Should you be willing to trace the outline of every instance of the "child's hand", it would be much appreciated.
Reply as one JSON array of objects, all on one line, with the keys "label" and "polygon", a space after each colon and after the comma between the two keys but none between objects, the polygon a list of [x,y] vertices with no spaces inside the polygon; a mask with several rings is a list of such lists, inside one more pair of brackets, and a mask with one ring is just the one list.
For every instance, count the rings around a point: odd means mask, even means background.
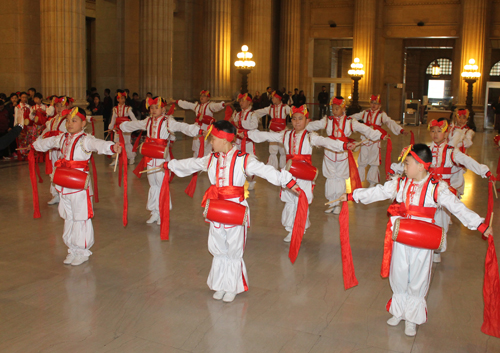
[{"label": "child's hand", "polygon": [[347,194],[345,193],[343,194],[341,195],[343,196],[341,196],[339,201],[347,201]]},{"label": "child's hand", "polygon": [[175,100],[171,99],[170,99],[168,103],[169,104],[174,104],[177,102]]},{"label": "child's hand", "polygon": [[389,135],[385,135],[387,136],[383,137],[383,140],[386,141],[390,138]]},{"label": "child's hand", "polygon": [[486,239],[487,238],[491,235],[493,236],[493,231],[492,227],[488,227],[486,231],[485,231],[483,235]]},{"label": "child's hand", "polygon": [[241,139],[245,138],[244,137],[244,134],[242,133],[238,133],[237,136]]},{"label": "child's hand", "polygon": [[402,134],[406,136],[410,134],[410,132],[408,131],[403,131]]},{"label": "child's hand", "polygon": [[300,194],[300,190],[301,190],[299,186],[297,184],[295,185],[291,188],[291,191],[295,193],[298,197]]},{"label": "child's hand", "polygon": [[350,150],[352,150],[356,148],[356,144],[351,142],[350,141],[347,145],[347,149]]},{"label": "child's hand", "polygon": [[115,143],[113,146],[113,152],[120,154],[122,150],[122,146],[118,143]]}]

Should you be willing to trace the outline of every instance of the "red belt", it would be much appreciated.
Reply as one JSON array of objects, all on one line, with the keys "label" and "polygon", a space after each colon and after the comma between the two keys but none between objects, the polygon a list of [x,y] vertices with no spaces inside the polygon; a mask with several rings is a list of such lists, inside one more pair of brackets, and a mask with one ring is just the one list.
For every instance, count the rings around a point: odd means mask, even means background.
[{"label": "red belt", "polygon": [[147,137],[146,136],[145,143],[154,143],[159,145],[166,146],[168,145],[168,140],[164,139],[160,139]]},{"label": "red belt", "polygon": [[235,198],[239,198],[240,203],[245,199],[244,194],[244,187],[233,186],[219,187],[212,185],[207,190],[204,195],[202,202],[202,207],[205,207],[207,199],[219,199],[223,200]]},{"label": "red belt", "polygon": [[271,119],[270,130],[271,130],[275,132],[279,132],[285,129],[286,127],[286,119],[273,118]]},{"label": "red belt", "polygon": [[89,171],[88,160],[84,161],[72,161],[64,159],[59,159],[61,160],[56,161],[54,165],[56,167],[64,167],[76,169],[84,169],[84,171]]},{"label": "red belt", "polygon": [[116,120],[116,127],[120,127],[119,126],[121,123],[130,121],[131,120],[127,117],[117,117]]},{"label": "red belt", "polygon": [[206,115],[201,116],[201,114],[198,114],[196,118],[195,123],[201,126],[203,124],[209,125],[212,124],[215,120],[213,117]]},{"label": "red belt", "polygon": [[418,217],[427,218],[434,220],[434,216],[437,209],[433,207],[426,207],[413,205],[409,205],[409,207],[406,211],[406,215],[410,215]]}]

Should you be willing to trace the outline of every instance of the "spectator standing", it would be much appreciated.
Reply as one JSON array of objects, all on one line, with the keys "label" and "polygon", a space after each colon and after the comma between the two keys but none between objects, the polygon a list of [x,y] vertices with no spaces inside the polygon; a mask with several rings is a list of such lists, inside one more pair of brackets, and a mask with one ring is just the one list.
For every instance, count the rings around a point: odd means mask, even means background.
[{"label": "spectator standing", "polygon": [[92,103],[89,107],[90,111],[91,109],[92,116],[96,116],[103,115],[104,113],[104,105],[101,101],[100,96],[99,94],[94,94]]},{"label": "spectator standing", "polygon": [[[6,135],[9,130],[11,129],[10,127],[9,114],[7,110],[6,108],[5,110],[5,102],[2,100],[0,100],[0,137]],[[0,150],[0,160],[3,159],[10,159],[10,154],[8,146],[2,150]]]},{"label": "spectator standing", "polygon": [[298,99],[299,93],[299,92],[298,88],[295,88],[294,91],[294,93],[292,97],[293,105],[298,108],[299,106],[300,108],[300,104],[298,103],[299,97]]},{"label": "spectator standing", "polygon": [[110,122],[112,111],[113,105],[113,101],[111,97],[110,96],[110,89],[106,88],[104,92],[103,107],[103,114],[104,130],[108,130],[108,126]]},{"label": "spectator standing", "polygon": [[326,90],[326,86],[322,86],[322,91],[318,94],[319,110],[319,119],[322,119],[324,116],[328,116],[328,112],[329,94]]},{"label": "spectator standing", "polygon": [[257,110],[261,108],[261,96],[259,91],[256,91],[254,96],[253,99],[253,110]]},{"label": "spectator standing", "polygon": [[[270,106],[272,101],[272,89],[271,87],[267,87],[265,93],[261,95],[260,105],[260,109],[265,108]],[[268,115],[266,115],[262,117],[262,125],[264,130],[267,130],[271,117]]]},{"label": "spectator standing", "polygon": [[306,104],[306,97],[303,90],[300,90],[298,97],[298,105],[299,107],[305,104]]}]

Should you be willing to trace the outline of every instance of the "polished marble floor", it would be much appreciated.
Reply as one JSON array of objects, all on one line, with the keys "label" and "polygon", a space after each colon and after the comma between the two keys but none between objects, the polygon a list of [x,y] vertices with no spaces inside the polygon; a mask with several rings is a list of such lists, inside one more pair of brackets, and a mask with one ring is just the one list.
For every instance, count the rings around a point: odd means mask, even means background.
[{"label": "polished marble floor", "polygon": [[[193,200],[183,193],[190,179],[175,178],[171,185],[173,202],[170,242],[160,242],[158,225],[145,225],[149,213],[145,209],[148,187],[146,178],[138,179],[129,171],[129,224],[125,229],[121,222],[122,192],[107,158],[97,156],[101,202],[95,205],[94,225],[96,241],[90,261],[78,267],[62,265],[66,250],[61,238],[63,225],[55,206],[49,206],[48,176],[40,186],[42,219],[33,220],[28,167],[25,162],[0,162],[1,193],[0,280],[0,352],[362,352],[500,352],[500,340],[481,333],[483,304],[482,288],[486,242],[482,241],[478,232],[466,230],[454,217],[448,237],[448,247],[441,264],[435,265],[428,301],[428,322],[418,328],[417,337],[411,338],[404,335],[404,324],[391,328],[385,323],[389,316],[384,307],[391,294],[388,281],[379,277],[388,201],[368,206],[349,204],[352,253],[359,285],[345,292],[343,285],[339,243],[338,216],[324,214],[324,178],[319,176],[311,211],[312,226],[305,236],[297,262],[293,266],[288,259],[288,247],[282,240],[286,233],[280,223],[282,204],[278,197],[278,188],[260,179],[248,198],[253,215],[245,255],[249,278],[249,292],[239,295],[231,305],[214,300],[206,282],[212,258],[207,249],[207,226],[203,219],[200,204],[203,193],[209,185],[206,175],[201,176]],[[468,171],[465,203],[480,214],[485,215],[487,182]],[[495,170],[499,152],[492,145],[493,132],[477,134],[470,155]],[[181,138],[175,145],[174,155],[179,158],[190,157],[191,139]],[[409,136],[394,137],[393,160],[409,141]],[[408,127],[415,132],[417,142],[429,142],[427,130],[421,127]],[[257,154],[263,160],[267,160],[267,144],[257,147]],[[314,150],[313,163],[321,167],[322,150]],[[498,226],[500,217],[496,217],[494,224]]]}]

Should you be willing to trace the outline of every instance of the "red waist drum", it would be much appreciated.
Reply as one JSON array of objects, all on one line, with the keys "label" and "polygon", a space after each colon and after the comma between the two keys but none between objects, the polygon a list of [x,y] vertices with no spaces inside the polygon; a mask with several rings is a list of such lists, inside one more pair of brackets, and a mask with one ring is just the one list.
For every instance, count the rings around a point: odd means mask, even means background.
[{"label": "red waist drum", "polygon": [[52,173],[51,178],[53,183],[62,187],[73,189],[85,190],[89,188],[90,182],[90,175],[86,172],[71,168],[65,167],[56,167]]},{"label": "red waist drum", "polygon": [[444,229],[434,224],[419,220],[412,219],[398,218],[394,224],[392,240],[413,247],[434,250],[440,250],[442,249],[445,237],[445,233]]},{"label": "red waist drum", "polygon": [[315,181],[318,175],[318,169],[305,161],[297,160],[290,159],[285,166],[285,170],[289,171],[293,176],[299,179],[307,180],[311,181]]},{"label": "red waist drum", "polygon": [[286,119],[274,119],[274,117],[271,121],[269,128],[271,130],[275,132],[279,132],[284,130],[286,127]]},{"label": "red waist drum", "polygon": [[140,146],[139,150],[142,155],[150,158],[157,159],[166,159],[169,154],[169,150],[167,146],[149,142],[145,142],[140,145]]},{"label": "red waist drum", "polygon": [[46,121],[47,123],[47,118],[46,113],[42,110],[37,110],[34,120],[37,125],[45,125]]},{"label": "red waist drum", "polygon": [[116,120],[116,126],[118,127],[121,123],[130,121],[131,120],[127,117],[117,117]]},{"label": "red waist drum", "polygon": [[229,201],[216,199],[209,199],[206,203],[205,209],[203,215],[208,220],[224,224],[241,226],[247,224],[248,214],[248,207],[241,205],[241,204]]},{"label": "red waist drum", "polygon": [[204,115],[200,120],[200,122],[207,125],[211,125],[214,121],[215,123],[215,118],[212,117],[207,115]]}]

